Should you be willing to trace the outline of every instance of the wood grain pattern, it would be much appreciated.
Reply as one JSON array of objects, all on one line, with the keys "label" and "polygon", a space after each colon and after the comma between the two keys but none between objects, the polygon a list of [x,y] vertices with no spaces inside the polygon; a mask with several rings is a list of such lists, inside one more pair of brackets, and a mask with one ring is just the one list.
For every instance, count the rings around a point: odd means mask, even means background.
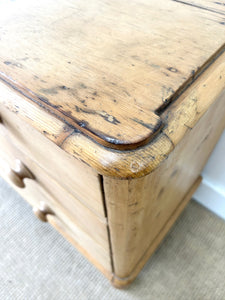
[{"label": "wood grain pattern", "polygon": [[195,5],[186,1],[156,1],[120,1],[98,0],[93,2],[68,0],[60,1],[47,1],[41,0],[37,2],[29,1],[15,1],[1,6],[0,15],[1,38],[0,45],[0,64],[1,78],[25,95],[31,101],[44,108],[70,126],[79,130],[105,146],[118,149],[133,149],[150,141],[164,124],[156,113],[166,106],[177,96],[212,59],[224,45],[225,28],[223,6],[211,0],[207,4],[202,0],[196,1]]},{"label": "wood grain pattern", "polygon": [[[10,141],[14,145],[34,161],[42,169],[41,173],[45,172],[51,178],[60,184],[65,190],[100,216],[104,216],[103,199],[102,200],[101,186],[98,174],[85,164],[79,161],[59,148],[45,137],[50,135],[49,132],[52,132],[50,138],[52,138],[56,144],[59,144],[71,134],[71,130],[67,127],[60,124],[55,125],[53,121],[45,124],[47,118],[43,118],[40,124],[40,128],[45,135],[41,134],[18,116],[17,110],[12,110],[16,113],[11,112],[7,107],[10,107],[10,102],[0,107],[0,113],[3,120],[3,125],[0,129],[0,134],[5,134]],[[32,109],[33,107],[27,106],[28,111],[27,115],[31,120],[33,116],[38,116],[38,112]],[[11,96],[16,102],[18,108],[20,105],[15,95],[11,94]],[[24,158],[26,161],[26,156]]]},{"label": "wood grain pattern", "polygon": [[98,0],[94,1],[82,0],[43,0],[35,1],[15,0],[0,5],[0,174],[9,181],[4,170],[6,161],[12,170],[16,158],[20,159],[33,175],[33,181],[21,175],[20,182],[26,188],[18,190],[35,208],[38,218],[49,222],[71,241],[117,286],[124,286],[133,280],[187,203],[200,180],[199,175],[208,157],[225,126],[225,8],[223,3],[211,0],[133,0]]},{"label": "wood grain pattern", "polygon": [[[50,196],[50,200],[46,203],[52,205],[50,206],[57,210],[59,217],[63,220],[65,215],[70,221],[80,228],[85,232],[91,236],[96,242],[104,248],[108,249],[108,240],[106,226],[107,222],[105,217],[94,214],[92,210],[79,201],[60,185],[56,182],[39,166],[29,157],[22,152],[12,144],[8,138],[2,136],[0,131],[1,156],[5,157],[5,161],[7,162],[11,169],[15,169],[18,159],[23,162],[23,163],[30,172],[32,172],[35,182]],[[14,184],[16,183],[9,178]],[[24,181],[28,180],[25,177]],[[55,201],[51,201],[52,198]],[[38,207],[37,205],[34,207]]]},{"label": "wood grain pattern", "polygon": [[140,270],[149,257],[146,253],[153,253],[152,244],[173,214],[198,177],[216,143],[225,127],[225,107],[224,103],[225,95],[224,93],[212,106],[196,125],[193,129],[189,128],[189,131],[185,138],[179,143],[169,157],[158,168],[148,175],[139,179],[122,180],[106,177],[104,176],[105,201],[106,201],[112,247],[114,271],[118,282],[121,278],[121,285],[129,282]]},{"label": "wood grain pattern", "polygon": [[[74,205],[71,205],[69,210],[67,200],[72,197],[59,186],[32,162],[9,142],[6,137],[0,134],[0,142],[1,146],[0,151],[0,176],[4,178],[29,204],[31,204],[38,216],[43,220],[48,221],[68,239],[93,263],[109,278],[112,273],[107,231],[106,222],[96,216],[84,206],[75,199],[69,200]],[[18,157],[23,160],[35,176],[35,180],[27,178],[24,179],[26,187],[22,189],[15,186],[8,176],[8,168],[14,168],[15,162]],[[47,208],[48,212],[49,213],[40,215],[40,211],[37,212],[37,208],[41,208],[43,202]]]},{"label": "wood grain pattern", "polygon": [[[73,245],[94,265],[111,281],[113,276],[111,267],[111,263],[108,256],[105,256],[105,253],[101,253],[101,249],[95,248],[95,243],[93,246],[93,242],[89,236],[88,236],[77,228],[75,229],[77,230],[71,230],[63,221],[56,217],[52,215],[48,215],[47,218],[49,223],[60,233]],[[95,251],[89,251],[90,249]],[[85,241],[85,243],[81,242]]]},{"label": "wood grain pattern", "polygon": [[[0,107],[5,107],[16,114],[27,123],[39,131],[56,144],[63,150],[78,159],[85,162],[102,175],[120,178],[135,178],[143,176],[151,172],[159,166],[168,156],[174,148],[184,137],[188,132],[190,127],[193,127],[201,118],[218,97],[225,88],[225,53],[223,53],[205,70],[183,94],[160,115],[166,125],[164,129],[152,142],[145,146],[132,151],[116,151],[102,146],[94,142],[79,132],[75,131],[70,127],[65,125],[62,120],[58,120],[52,115],[44,111],[39,107],[34,106],[30,103],[19,93],[2,83],[0,83]],[[168,123],[170,127],[177,130],[168,130]]]},{"label": "wood grain pattern", "polygon": [[173,212],[172,214],[164,226],[159,232],[157,236],[153,240],[149,248],[146,250],[136,266],[134,268],[129,276],[125,278],[121,278],[117,276],[114,274],[112,277],[111,281],[112,285],[116,287],[117,288],[121,288],[125,287],[131,283],[136,277],[144,266],[151,255],[155,252],[157,248],[165,237],[168,232],[171,228],[186,206],[195,192],[202,180],[202,176],[199,176],[188,192]]}]

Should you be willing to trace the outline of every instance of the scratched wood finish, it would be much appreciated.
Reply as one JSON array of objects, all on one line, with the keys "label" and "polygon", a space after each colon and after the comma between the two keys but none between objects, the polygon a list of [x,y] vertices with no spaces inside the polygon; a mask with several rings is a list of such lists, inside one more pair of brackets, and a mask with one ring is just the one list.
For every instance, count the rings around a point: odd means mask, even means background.
[{"label": "scratched wood finish", "polygon": [[[0,151],[0,176],[4,178],[25,200],[35,208],[39,208],[41,203],[45,203],[50,209],[52,213],[52,217],[46,216],[46,218],[62,234],[74,244],[76,244],[77,248],[98,268],[109,278],[110,274],[112,274],[106,220],[99,218],[73,197],[73,198],[55,182],[44,173],[38,166],[19,150],[8,140],[6,135],[4,135],[0,131],[0,142],[1,146]],[[33,179],[25,179],[25,188],[17,188],[13,183],[8,176],[8,169],[10,168],[14,169],[16,159],[20,159],[24,164],[32,173],[34,177]]]},{"label": "scratched wood finish", "polygon": [[98,172],[103,175],[122,178],[135,178],[146,175],[158,167],[163,160],[165,160],[177,144],[185,136],[188,131],[188,127],[193,127],[210,107],[225,87],[225,53],[223,53],[195,81],[183,94],[160,115],[166,125],[159,135],[149,144],[134,151],[116,151],[102,146],[94,142],[82,134],[65,125],[62,120],[58,120],[54,116],[38,107],[33,106],[32,103],[25,101],[26,100],[22,95],[6,85],[0,82],[0,103],[1,107],[5,107],[16,114],[28,124],[36,129],[57,145],[63,150],[78,159],[85,162]]},{"label": "scratched wood finish", "polygon": [[211,11],[212,13],[217,14],[224,16],[225,16],[225,4],[223,0],[222,1],[218,0],[219,1],[204,0],[204,3],[203,1],[195,0],[174,0],[175,2],[180,3],[184,5],[192,6],[194,8],[207,11]]},{"label": "scratched wood finish", "polygon": [[[170,155],[167,160],[162,163],[161,166],[150,174],[142,178],[127,180],[121,180],[109,178],[104,176],[104,186],[112,248],[115,277],[115,281],[116,285],[124,285],[133,280],[157,245],[152,249],[150,254],[145,256],[154,241],[166,225],[179,205],[198,177],[216,143],[225,127],[225,107],[224,103],[225,97],[225,91],[218,100],[213,104],[209,110],[193,129],[189,128],[189,132]],[[170,225],[171,227],[175,219]]]},{"label": "scratched wood finish", "polygon": [[[171,228],[174,223],[182,212],[190,200],[192,196],[200,184],[202,180],[203,179],[200,175],[191,187],[188,192],[175,209],[172,213],[170,217],[165,223],[163,227],[159,232],[157,236],[155,237],[150,245],[147,249],[143,254],[141,258],[128,276],[124,278],[119,277],[114,273],[112,277],[111,282],[112,283],[114,287],[121,288],[125,287],[130,284],[134,280],[141,270],[149,258],[155,251],[165,237],[168,232]],[[134,249],[129,249],[129,253],[130,252]]]},{"label": "scratched wood finish", "polygon": [[[38,205],[42,199],[54,213],[47,215],[46,219],[71,241],[117,286],[124,286],[133,280],[180,213],[200,181],[199,174],[225,125],[225,43],[224,6],[219,1],[205,0],[120,1],[98,0],[93,2],[77,0],[33,1],[18,0],[0,4],[0,116],[3,130],[12,143],[13,154],[20,157],[34,174],[35,180],[24,179],[26,188],[18,190],[33,205]],[[4,149],[0,134],[0,159],[0,168],[11,152]],[[9,163],[15,158],[9,156]]]},{"label": "scratched wood finish", "polygon": [[0,49],[0,64],[1,78],[28,97],[30,101],[37,103],[68,124],[106,146],[119,149],[133,149],[150,141],[164,124],[160,117],[154,112],[158,112],[177,96],[211,60],[223,46],[225,31],[223,6],[218,2],[201,0],[192,2],[165,0],[139,1],[116,0],[78,1],[67,0],[61,1],[17,1],[1,4],[0,13],[0,28],[1,32]]},{"label": "scratched wood finish", "polygon": [[[51,131],[52,122],[45,126],[45,118],[42,119],[42,123],[46,130],[44,134],[41,134],[31,126],[18,117],[18,113],[11,112],[7,107],[10,107],[10,103],[5,103],[5,107],[0,104],[0,113],[3,124],[0,129],[0,133],[7,135],[7,138],[19,149],[34,161],[38,165],[39,165],[48,176],[56,181],[73,196],[100,216],[104,216],[103,200],[102,198],[101,185],[98,174],[94,170],[63,151],[53,143],[44,137]],[[57,126],[53,126],[55,133],[51,135],[56,144],[61,143],[63,139],[67,138],[71,132],[68,127],[64,126],[63,129],[58,123]],[[29,109],[29,118],[32,118],[33,114],[37,116],[37,112],[35,110]],[[15,96],[11,93],[11,97],[17,102],[17,107],[19,104]],[[57,134],[63,131],[61,137]],[[65,199],[61,199],[66,203],[69,202]],[[0,98],[2,98],[4,94],[0,94]]]}]

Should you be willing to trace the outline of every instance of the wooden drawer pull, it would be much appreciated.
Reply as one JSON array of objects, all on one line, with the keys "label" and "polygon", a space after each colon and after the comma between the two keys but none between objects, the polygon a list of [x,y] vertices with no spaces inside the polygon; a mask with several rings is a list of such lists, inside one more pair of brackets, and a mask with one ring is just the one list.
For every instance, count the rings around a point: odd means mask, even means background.
[{"label": "wooden drawer pull", "polygon": [[43,202],[40,202],[39,206],[38,207],[34,207],[33,210],[34,213],[38,219],[44,222],[47,222],[48,221],[47,216],[50,215],[54,215],[53,211]]},{"label": "wooden drawer pull", "polygon": [[9,169],[8,176],[11,181],[18,187],[20,188],[24,188],[25,186],[24,179],[27,178],[34,179],[34,177],[30,170],[19,160],[16,160],[16,165],[15,169]]}]

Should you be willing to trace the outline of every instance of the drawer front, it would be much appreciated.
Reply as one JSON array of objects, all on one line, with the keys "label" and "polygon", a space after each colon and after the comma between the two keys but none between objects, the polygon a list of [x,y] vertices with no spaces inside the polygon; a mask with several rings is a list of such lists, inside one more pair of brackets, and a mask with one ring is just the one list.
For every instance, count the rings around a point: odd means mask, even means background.
[{"label": "drawer front", "polygon": [[[19,117],[16,112],[12,112],[7,108],[1,102],[0,107],[0,114],[4,128],[12,141],[21,151],[30,157],[52,178],[56,181],[80,201],[93,210],[99,215],[104,216],[104,209],[102,196],[101,185],[98,174],[88,166],[74,158],[48,139],[45,135],[44,129],[42,134],[33,128]],[[4,131],[2,127],[0,131]]]},{"label": "drawer front", "polygon": [[[80,251],[86,256],[104,273],[111,272],[111,267],[109,249],[107,230],[105,219],[97,216],[89,209],[79,201],[70,195],[44,173],[42,169],[33,162],[13,145],[8,141],[7,136],[0,135],[0,175],[9,183],[34,207],[39,218],[43,220],[43,210],[45,215],[47,215],[46,220],[50,219],[52,224],[68,239],[77,246]],[[18,161],[22,161],[24,166],[29,170],[31,176],[23,179],[22,172],[18,170]],[[21,186],[20,181],[14,181],[12,174],[20,179],[25,185]]]}]

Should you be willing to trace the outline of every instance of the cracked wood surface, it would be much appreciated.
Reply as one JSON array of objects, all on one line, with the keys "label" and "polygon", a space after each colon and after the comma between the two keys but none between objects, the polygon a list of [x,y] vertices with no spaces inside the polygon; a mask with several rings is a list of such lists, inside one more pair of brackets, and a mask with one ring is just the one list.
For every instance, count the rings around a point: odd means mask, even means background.
[{"label": "cracked wood surface", "polygon": [[[195,0],[191,1],[168,0],[156,1],[132,1],[118,0],[74,1],[70,0],[58,1],[17,1],[0,3],[0,78],[24,95],[27,101],[39,106],[68,126],[73,132],[61,147],[74,147],[68,151],[90,164],[88,151],[91,147],[96,152],[108,152],[92,140],[104,146],[121,150],[133,149],[148,144],[164,126],[167,131],[168,120],[161,115],[165,108],[184,91],[187,86],[207,67],[223,47],[225,34],[225,11],[223,2]],[[128,159],[128,173],[115,166],[121,172],[120,176],[136,174],[145,168],[136,160],[130,163]],[[164,133],[164,139],[168,140],[169,146],[164,149],[171,148],[170,135]],[[82,143],[77,145],[72,144],[75,136]],[[47,136],[52,134],[43,129]],[[104,158],[99,158],[105,165]],[[85,135],[93,138],[88,140]],[[110,152],[113,157],[118,155]],[[127,152],[124,156],[132,155]]]}]

